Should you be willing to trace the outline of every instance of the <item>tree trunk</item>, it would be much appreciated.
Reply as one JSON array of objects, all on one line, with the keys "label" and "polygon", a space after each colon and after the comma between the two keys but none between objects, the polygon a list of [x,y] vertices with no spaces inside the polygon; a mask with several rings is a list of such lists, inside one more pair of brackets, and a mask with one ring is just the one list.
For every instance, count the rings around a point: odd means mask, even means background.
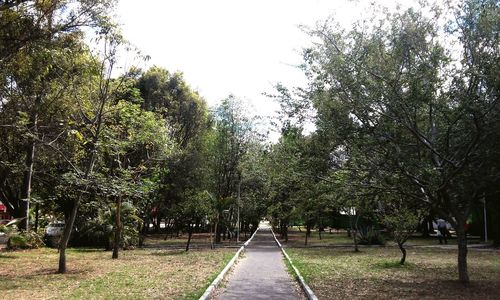
[{"label": "tree trunk", "polygon": [[351,214],[349,214],[349,223],[350,227],[348,231],[348,236],[352,237],[353,238],[354,246],[354,250],[355,252],[359,252],[357,237],[357,223],[360,217],[356,216],[356,220],[354,224],[352,218],[353,218]]},{"label": "tree trunk", "polygon": [[222,226],[219,226],[219,222],[216,223],[215,232],[215,244],[217,244],[221,243],[221,229],[220,227]]},{"label": "tree trunk", "polygon": [[140,224],[138,229],[139,233],[139,245],[138,245],[141,249],[144,245],[144,243],[146,231],[146,227],[147,223],[145,221],[141,227]]},{"label": "tree trunk", "polygon": [[38,232],[39,214],[39,206],[38,202],[35,206],[35,216],[34,231],[37,232]]},{"label": "tree trunk", "polygon": [[397,245],[398,243],[399,249],[400,249],[402,253],[402,257],[399,264],[404,265],[406,258],[406,250],[403,246],[403,244],[398,242]]},{"label": "tree trunk", "polygon": [[112,259],[117,259],[119,255],[119,250],[121,239],[121,226],[122,228],[121,219],[121,207],[122,197],[118,196],[116,200],[116,205],[115,224],[115,228],[114,237],[113,248]]},{"label": "tree trunk", "polygon": [[219,214],[217,214],[216,220],[214,226],[214,235],[212,241],[213,239],[213,249],[215,246],[215,244],[220,243],[220,236],[218,236],[219,228],[218,229],[219,218]]},{"label": "tree trunk", "polygon": [[308,225],[306,225],[306,231],[305,242],[305,246],[309,245],[308,244],[308,239],[311,233],[311,227]]},{"label": "tree trunk", "polygon": [[188,240],[187,242],[185,251],[188,251],[190,246],[191,239],[193,230],[191,224],[189,224],[188,227]]},{"label": "tree trunk", "polygon": [[353,232],[352,236],[354,244],[354,250],[355,252],[359,252],[358,242],[357,237],[358,233],[357,235],[357,229],[354,229]]},{"label": "tree trunk", "polygon": [[58,273],[62,274],[66,272],[66,257],[65,252],[68,244],[72,229],[73,228],[77,213],[79,204],[83,195],[83,192],[80,192],[77,199],[73,202],[73,206],[70,212],[69,218],[67,219],[62,236],[59,243],[59,260]]},{"label": "tree trunk", "polygon": [[[20,224],[22,229],[29,231],[29,214],[31,193],[31,189],[33,173],[33,169],[35,154],[35,139],[34,137],[30,139],[30,142],[26,149],[25,171],[24,172],[22,189],[21,196],[23,211],[23,217],[25,217],[24,221]],[[37,131],[38,113],[34,112],[30,118],[30,122],[33,127],[32,135],[37,135]],[[40,100],[36,100],[36,107]]]},{"label": "tree trunk", "polygon": [[211,243],[211,249],[214,249],[215,239],[215,230],[216,224],[212,225],[214,226],[211,225],[210,227]]},{"label": "tree trunk", "polygon": [[456,230],[457,234],[458,252],[458,263],[459,281],[464,284],[469,284],[469,279],[467,267],[467,251],[468,253],[467,244],[467,239],[465,231],[462,222],[458,222]]},{"label": "tree trunk", "polygon": [[[79,205],[83,196],[88,190],[88,186],[87,184],[82,192],[81,190],[73,204],[73,208],[72,206],[69,217],[66,221],[64,229],[59,245],[59,260],[58,273],[62,274],[66,272],[66,258],[65,253],[69,240],[74,224],[76,217]],[[89,159],[86,171],[83,177],[87,179],[90,173],[92,173],[95,162],[95,151],[91,151],[90,159]],[[94,146],[97,142],[97,139],[94,140]],[[101,108],[101,112],[102,114],[103,105]],[[99,130],[96,131],[99,132]]]}]

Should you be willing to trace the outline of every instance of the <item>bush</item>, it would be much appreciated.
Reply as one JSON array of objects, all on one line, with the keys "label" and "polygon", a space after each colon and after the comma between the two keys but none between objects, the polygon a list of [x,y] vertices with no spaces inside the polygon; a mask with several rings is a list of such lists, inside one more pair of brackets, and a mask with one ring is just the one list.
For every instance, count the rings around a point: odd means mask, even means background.
[{"label": "bush", "polygon": [[12,250],[19,249],[33,249],[43,247],[44,243],[41,237],[37,233],[33,232],[22,232],[20,233],[12,234],[9,238],[7,244],[7,248]]},{"label": "bush", "polygon": [[371,227],[366,231],[360,231],[360,237],[359,244],[368,245],[385,245],[386,241],[386,240],[383,234],[378,230],[376,230]]},{"label": "bush", "polygon": [[[115,213],[113,205],[110,205],[99,209],[97,217],[89,220],[82,224],[78,232],[74,232],[71,242],[72,246],[101,247],[111,251],[114,237]],[[121,221],[122,225],[121,240],[120,246],[124,249],[133,248],[139,244],[140,235],[138,230],[141,220],[137,215],[137,209],[129,202],[122,203]]]}]

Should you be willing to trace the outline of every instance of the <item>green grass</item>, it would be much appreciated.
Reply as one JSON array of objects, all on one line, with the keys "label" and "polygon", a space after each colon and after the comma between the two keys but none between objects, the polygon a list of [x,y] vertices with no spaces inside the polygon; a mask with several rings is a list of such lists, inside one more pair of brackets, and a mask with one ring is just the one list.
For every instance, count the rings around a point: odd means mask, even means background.
[{"label": "green grass", "polygon": [[57,265],[58,250],[44,248],[35,250],[0,253],[0,289],[2,293],[2,299],[48,299],[147,299],[156,298],[179,299],[198,299],[210,283],[224,267],[234,254],[234,249],[196,250],[187,252],[170,250],[154,250],[150,249],[122,251],[118,260],[112,260],[110,252],[92,249],[68,249],[68,273],[63,275],[55,273]]},{"label": "green grass", "polygon": [[[353,241],[351,237],[348,237],[346,231],[332,231],[331,233],[327,230],[321,234],[321,239],[319,238],[319,234],[317,230],[312,230],[311,235],[308,240],[308,247],[327,247],[346,246],[353,245]],[[294,226],[289,229],[289,240],[286,244],[281,238],[280,240],[286,247],[305,247],[305,236],[306,232],[303,227],[299,232],[298,227]],[[423,238],[417,235],[407,240],[406,245],[411,246],[426,246],[439,245],[439,241],[437,237],[433,237]],[[456,237],[448,238],[448,245],[457,245]],[[473,239],[469,239],[469,243],[478,244],[482,242],[477,236]],[[388,236],[386,240],[388,246],[396,246],[396,243],[392,241]]]},{"label": "green grass", "polygon": [[287,252],[307,282],[320,299],[367,298],[409,298],[413,299],[422,298],[438,298],[453,299],[476,298],[500,298],[500,252],[496,251],[483,252],[475,251],[469,251],[469,272],[472,282],[469,287],[464,287],[457,282],[456,251],[444,250],[429,248],[413,248],[408,250],[407,263],[403,266],[399,265],[400,253],[398,249],[389,247],[385,248],[363,248],[361,252],[357,253],[348,248],[288,248]]},{"label": "green grass", "polygon": [[[310,237],[308,239],[308,246],[329,246],[348,245],[353,243],[352,238],[348,237],[345,232],[334,232],[330,233],[327,231],[321,233],[321,240],[319,237],[319,233],[315,230],[313,230]],[[288,236],[288,242],[284,242],[281,238],[280,240],[285,246],[292,247],[301,247],[305,246],[305,236],[306,232],[303,228],[300,232],[297,227],[292,227],[294,228],[289,229]],[[279,235],[276,236],[279,237]]]},{"label": "green grass", "polygon": [[[186,246],[188,235],[184,233],[185,234],[180,234],[177,238],[176,236],[172,237],[169,234],[167,239],[165,239],[166,234],[148,234],[145,243],[145,247],[160,248],[183,248]],[[199,247],[205,248],[209,248],[211,244],[211,237],[209,233],[194,233],[191,240],[190,246],[194,248]],[[245,239],[243,234],[241,237],[242,242],[238,243],[234,240],[222,240],[219,246],[237,246],[246,240]]]}]

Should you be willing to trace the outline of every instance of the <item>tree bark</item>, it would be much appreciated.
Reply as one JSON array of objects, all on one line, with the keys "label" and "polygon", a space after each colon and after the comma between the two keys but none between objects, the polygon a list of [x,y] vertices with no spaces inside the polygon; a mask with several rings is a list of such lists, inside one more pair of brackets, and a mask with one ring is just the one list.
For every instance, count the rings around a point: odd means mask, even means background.
[{"label": "tree bark", "polygon": [[219,214],[217,214],[216,220],[214,226],[214,235],[212,241],[213,247],[211,248],[215,248],[215,244],[218,243],[220,243],[220,235],[218,239],[218,233],[219,227],[218,229],[219,218]]},{"label": "tree bark", "polygon": [[354,231],[352,235],[352,236],[354,243],[354,250],[355,252],[359,252],[358,242],[357,237],[358,233],[357,235],[357,229],[352,230]]},{"label": "tree bark", "polygon": [[193,229],[190,223],[188,226],[188,240],[187,242],[185,251],[189,251],[190,244],[192,235]]},{"label": "tree bark", "polygon": [[121,239],[121,226],[122,228],[121,219],[121,207],[122,197],[118,196],[116,200],[116,205],[115,224],[115,228],[114,237],[113,248],[112,259],[118,259],[119,254],[119,250]]},{"label": "tree bark", "polygon": [[459,281],[464,284],[468,284],[470,280],[469,279],[467,265],[467,251],[468,253],[467,244],[467,239],[465,231],[462,223],[458,222],[456,230],[457,234],[458,252],[458,263]]},{"label": "tree bark", "polygon": [[39,206],[38,202],[35,206],[35,216],[34,231],[37,232],[38,232],[39,214]]},{"label": "tree bark", "polygon": [[[29,144],[26,149],[26,154],[25,169],[23,179],[23,183],[21,196],[23,211],[23,216],[26,219],[20,224],[22,229],[29,231],[29,214],[31,193],[31,189],[33,173],[33,169],[35,154],[35,139],[36,138],[32,137]],[[30,122],[33,128],[32,135],[37,135],[38,115],[36,111],[40,101],[37,96],[37,98],[35,101],[35,111],[30,118]]]},{"label": "tree bark", "polygon": [[311,226],[307,225],[306,226],[306,231],[305,242],[305,246],[309,245],[308,244],[308,239],[311,233]]},{"label": "tree bark", "polygon": [[79,204],[83,195],[83,192],[80,192],[77,198],[73,203],[73,206],[70,212],[69,218],[68,218],[64,228],[63,234],[60,241],[59,246],[59,262],[58,273],[62,274],[66,273],[66,257],[65,253],[71,233],[76,217],[77,212]]},{"label": "tree bark", "polygon": [[399,264],[404,265],[406,258],[406,250],[403,245],[404,244],[397,242],[398,246],[402,253],[402,257]]}]

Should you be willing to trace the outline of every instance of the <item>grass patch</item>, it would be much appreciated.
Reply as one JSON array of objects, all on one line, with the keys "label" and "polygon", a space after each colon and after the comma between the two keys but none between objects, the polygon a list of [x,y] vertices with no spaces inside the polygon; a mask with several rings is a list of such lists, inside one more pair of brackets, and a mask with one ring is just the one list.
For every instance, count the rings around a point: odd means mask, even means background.
[{"label": "grass patch", "polygon": [[0,289],[2,293],[2,299],[108,299],[136,299],[140,298],[195,299],[201,295],[212,280],[224,267],[234,254],[234,249],[196,250],[185,252],[169,250],[155,250],[151,249],[122,251],[118,260],[111,260],[111,252],[94,249],[68,249],[68,274],[56,274],[58,255],[57,250],[43,248],[41,249],[1,253],[0,257],[6,255],[15,259],[16,263],[12,263],[12,259],[0,259]]},{"label": "grass patch", "polygon": [[288,248],[287,251],[294,263],[313,290],[320,299],[369,298],[397,299],[402,298],[443,298],[447,299],[490,298],[500,298],[500,252],[496,251],[483,252],[479,251],[469,251],[469,272],[472,282],[467,288],[457,282],[456,250],[446,250],[430,248],[414,248],[408,250],[407,263],[403,266],[399,265],[400,254],[399,250],[391,247],[381,248],[363,248],[361,252],[356,253],[348,248]]},{"label": "grass patch", "polygon": [[[308,239],[308,246],[329,246],[348,245],[353,243],[352,238],[348,237],[345,232],[331,232],[326,231],[321,233],[321,238],[320,240],[319,232],[313,229],[309,238]],[[300,231],[295,227],[289,229],[288,236],[288,242],[284,242],[284,240],[280,239],[281,243],[289,247],[301,247],[305,246],[305,237],[306,231],[303,229]],[[278,239],[280,234],[277,234]]]},{"label": "grass patch", "polygon": [[285,256],[283,254],[283,259],[288,272],[293,279],[294,277],[294,280],[298,280],[298,277],[293,267]]},{"label": "grass patch", "polygon": [[[186,233],[182,233],[178,236],[172,236],[164,234],[155,233],[146,235],[145,247],[150,248],[185,248],[188,239],[188,235]],[[197,248],[209,248],[211,245],[211,237],[209,233],[194,233],[190,243],[190,247]],[[238,244],[235,239],[231,240],[227,239],[221,241],[217,246],[232,246],[236,247],[241,245],[247,238],[250,238],[250,235],[242,235]],[[164,237],[167,236],[167,239]]]},{"label": "grass patch", "polygon": [[415,265],[413,263],[407,262],[406,261],[404,265],[401,265],[399,261],[394,260],[391,260],[387,261],[381,261],[373,265],[376,266],[382,269],[410,269],[415,267]]}]

